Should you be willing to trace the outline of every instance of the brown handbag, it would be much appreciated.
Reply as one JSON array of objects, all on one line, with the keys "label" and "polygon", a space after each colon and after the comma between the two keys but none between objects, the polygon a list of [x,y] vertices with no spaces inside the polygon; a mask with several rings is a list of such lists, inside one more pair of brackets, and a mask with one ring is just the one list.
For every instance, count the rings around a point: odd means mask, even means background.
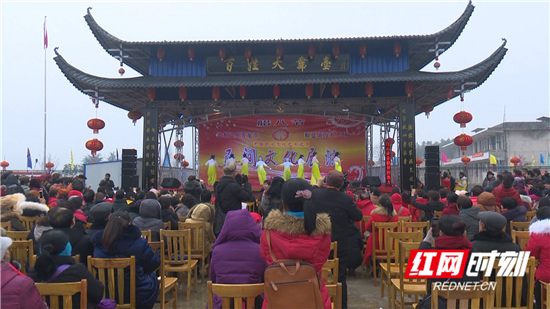
[{"label": "brown handbag", "polygon": [[324,308],[322,297],[320,290],[321,282],[315,268],[310,264],[306,262],[298,260],[277,260],[272,250],[271,246],[270,231],[266,229],[266,236],[273,264],[266,269],[264,275],[264,291],[267,302],[267,309],[311,309]]}]

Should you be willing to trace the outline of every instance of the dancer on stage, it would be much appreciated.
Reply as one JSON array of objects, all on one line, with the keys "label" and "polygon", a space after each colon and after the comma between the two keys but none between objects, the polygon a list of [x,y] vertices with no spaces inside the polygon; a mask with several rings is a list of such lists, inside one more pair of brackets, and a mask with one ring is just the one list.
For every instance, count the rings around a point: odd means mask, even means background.
[{"label": "dancer on stage", "polygon": [[234,154],[231,154],[229,158],[226,162],[225,166],[236,166],[236,162]]},{"label": "dancer on stage", "polygon": [[267,164],[263,161],[263,157],[261,155],[256,163],[257,172],[260,185],[264,185],[263,184],[267,178],[267,174],[265,170],[264,166],[270,169],[272,169],[270,167],[266,165]]},{"label": "dancer on stage", "polygon": [[205,165],[208,167],[208,184],[211,186],[215,185],[214,184],[217,180],[217,173],[216,168],[218,165],[216,160],[215,159],[215,155],[211,155],[211,158],[207,161]]},{"label": "dancer on stage", "polygon": [[249,170],[249,160],[247,158],[246,154],[243,154],[243,157],[241,161],[241,175],[245,175],[248,176]]},{"label": "dancer on stage", "polygon": [[297,178],[305,179],[304,167],[305,161],[303,158],[305,156],[301,155],[300,156],[298,161],[298,165]]},{"label": "dancer on stage", "polygon": [[285,181],[290,179],[292,177],[291,166],[294,166],[294,164],[292,164],[288,158],[287,158],[283,164],[282,162],[283,168],[284,166],[283,178]]},{"label": "dancer on stage", "polygon": [[313,154],[312,163],[313,163],[311,175],[311,179],[310,183],[313,185],[317,185],[317,181],[321,178],[321,175],[319,167],[319,162],[317,158],[317,152],[314,152]]},{"label": "dancer on stage", "polygon": [[340,156],[340,152],[336,152],[335,154],[334,161],[335,170],[342,172],[342,168]]}]

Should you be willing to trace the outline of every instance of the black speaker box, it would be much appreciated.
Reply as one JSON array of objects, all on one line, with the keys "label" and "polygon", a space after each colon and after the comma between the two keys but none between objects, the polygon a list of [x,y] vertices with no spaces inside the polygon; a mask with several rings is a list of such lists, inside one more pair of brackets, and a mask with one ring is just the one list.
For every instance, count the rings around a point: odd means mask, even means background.
[{"label": "black speaker box", "polygon": [[363,187],[372,186],[376,187],[380,187],[382,184],[380,178],[377,176],[367,176],[362,179],[361,183]]},{"label": "black speaker box", "polygon": [[425,166],[435,166],[439,167],[439,165],[440,161],[436,159],[437,160],[430,159],[425,161]]},{"label": "black speaker box", "polygon": [[164,178],[161,184],[161,187],[164,188],[170,188],[175,189],[180,187],[181,186],[181,182],[178,179],[174,178]]},{"label": "black speaker box", "polygon": [[425,182],[426,188],[429,190],[439,190],[440,186],[440,177],[439,173],[426,173],[425,176],[426,181]]},{"label": "black speaker box", "polygon": [[426,174],[439,174],[440,172],[440,170],[439,166],[426,166],[425,170]]},{"label": "black speaker box", "polygon": [[439,163],[439,146],[425,146],[425,154],[424,156],[427,163],[428,161],[429,160],[437,160]]},{"label": "black speaker box", "polygon": [[137,169],[137,163],[136,161],[132,162],[128,162],[122,161],[122,170],[124,171],[126,169]]},{"label": "black speaker box", "polygon": [[123,158],[125,156],[137,156],[137,150],[135,149],[122,149],[122,154]]},{"label": "black speaker box", "polygon": [[139,176],[137,175],[122,175],[122,187],[123,189],[134,188],[139,187]]}]

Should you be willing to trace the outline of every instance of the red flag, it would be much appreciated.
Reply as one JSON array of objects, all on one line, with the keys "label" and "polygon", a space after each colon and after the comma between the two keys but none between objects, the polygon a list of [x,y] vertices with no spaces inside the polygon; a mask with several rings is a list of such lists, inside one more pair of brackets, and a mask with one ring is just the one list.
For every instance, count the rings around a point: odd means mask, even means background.
[{"label": "red flag", "polygon": [[44,34],[44,49],[47,49],[48,45],[48,38],[46,26],[46,18],[45,16],[44,23],[44,28],[43,26]]}]

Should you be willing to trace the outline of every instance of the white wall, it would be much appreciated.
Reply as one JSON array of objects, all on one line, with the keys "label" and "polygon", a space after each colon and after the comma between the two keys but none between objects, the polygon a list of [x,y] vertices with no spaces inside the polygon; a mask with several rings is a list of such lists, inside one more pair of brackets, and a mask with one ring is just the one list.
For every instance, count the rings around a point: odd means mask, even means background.
[{"label": "white wall", "polygon": [[[122,161],[109,161],[105,162],[100,162],[96,163],[84,164],[84,174],[87,178],[85,182],[86,185],[90,184],[92,189],[96,192],[100,182],[104,178],[106,173],[109,173],[111,175],[111,179],[114,183],[115,187],[121,187]],[[142,159],[137,159],[137,173],[139,176],[139,181],[138,186],[141,187],[141,179],[142,163]]]}]

